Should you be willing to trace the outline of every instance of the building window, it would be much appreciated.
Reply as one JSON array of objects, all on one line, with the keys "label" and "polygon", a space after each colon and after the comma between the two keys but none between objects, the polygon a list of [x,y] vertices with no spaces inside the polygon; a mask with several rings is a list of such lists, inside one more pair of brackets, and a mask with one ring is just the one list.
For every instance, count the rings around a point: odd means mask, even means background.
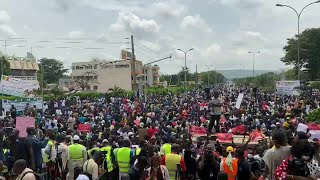
[{"label": "building window", "polygon": [[115,65],[115,68],[129,68],[129,65],[127,64],[123,65]]},{"label": "building window", "polygon": [[88,85],[87,90],[90,90],[91,87]]},{"label": "building window", "polygon": [[80,67],[78,66],[76,66],[76,69],[80,69]]},{"label": "building window", "polygon": [[96,90],[98,89],[98,86],[93,86],[93,89]]},{"label": "building window", "polygon": [[97,64],[95,64],[94,67],[94,69],[97,69]]},{"label": "building window", "polygon": [[82,66],[80,66],[79,69],[84,69],[84,67]]}]

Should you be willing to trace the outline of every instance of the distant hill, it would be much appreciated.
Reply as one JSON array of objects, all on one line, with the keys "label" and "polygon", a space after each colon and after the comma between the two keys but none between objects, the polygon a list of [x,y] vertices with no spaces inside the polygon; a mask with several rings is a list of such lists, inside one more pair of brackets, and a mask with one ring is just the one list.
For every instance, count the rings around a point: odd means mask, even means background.
[{"label": "distant hill", "polygon": [[[228,79],[232,79],[246,77],[252,77],[253,73],[252,70],[217,70],[218,72],[222,74]],[[270,72],[277,72],[274,70],[255,70],[255,76]]]}]

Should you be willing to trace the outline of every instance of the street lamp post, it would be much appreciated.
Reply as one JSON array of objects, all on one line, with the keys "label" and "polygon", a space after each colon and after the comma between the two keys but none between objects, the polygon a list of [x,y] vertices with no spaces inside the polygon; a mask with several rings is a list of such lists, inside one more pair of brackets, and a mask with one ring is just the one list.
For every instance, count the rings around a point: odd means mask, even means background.
[{"label": "street lamp post", "polygon": [[254,52],[249,51],[249,52],[247,53],[252,54],[253,58],[253,67],[252,71],[253,73],[253,77],[255,77],[255,55],[260,53],[260,51]]},{"label": "street lamp post", "polygon": [[310,3],[305,6],[304,6],[300,12],[299,14],[298,11],[294,8],[291,6],[283,4],[276,4],[276,6],[281,7],[286,7],[291,9],[296,13],[298,20],[298,40],[297,38],[298,42],[298,52],[297,56],[298,56],[297,68],[298,72],[297,71],[298,79],[299,81],[300,79],[300,18],[303,11],[309,6],[313,4],[320,3],[320,0],[316,0],[318,1],[312,2]]},{"label": "street lamp post", "polygon": [[184,51],[180,49],[177,50],[180,51],[184,53],[185,57],[184,74],[184,89],[186,93],[187,76],[187,70],[186,61],[186,57],[187,53],[195,49],[192,48],[187,51]]},{"label": "street lamp post", "polygon": [[209,88],[209,74],[210,67],[214,66],[212,65],[205,65],[208,69],[207,74],[207,78],[208,78],[207,82],[208,84],[207,84]]}]

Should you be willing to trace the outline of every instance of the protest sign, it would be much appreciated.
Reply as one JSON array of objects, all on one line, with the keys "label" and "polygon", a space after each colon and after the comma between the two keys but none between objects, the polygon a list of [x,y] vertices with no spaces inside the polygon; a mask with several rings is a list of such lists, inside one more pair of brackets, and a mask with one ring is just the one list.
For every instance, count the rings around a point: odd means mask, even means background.
[{"label": "protest sign", "polygon": [[27,133],[26,131],[28,127],[35,127],[35,121],[34,117],[17,117],[16,120],[16,129],[19,130],[19,136],[22,137],[27,137]]},{"label": "protest sign", "polygon": [[90,132],[91,128],[90,124],[79,124],[78,131],[81,132]]},{"label": "protest sign", "polygon": [[276,81],[276,92],[277,94],[286,95],[297,95],[298,91],[297,93],[297,88],[301,87],[300,86],[300,81]]},{"label": "protest sign", "polygon": [[217,139],[220,143],[231,143],[233,139],[233,138],[232,134],[228,133],[216,133]]},{"label": "protest sign", "polygon": [[236,108],[239,109],[240,109],[240,108],[244,95],[243,93],[239,93],[236,103]]},{"label": "protest sign", "polygon": [[206,135],[207,133],[207,129],[203,127],[199,127],[192,125],[190,129],[190,134],[193,135],[197,135],[201,136],[202,135]]},{"label": "protest sign", "polygon": [[39,82],[36,80],[24,80],[17,78],[13,78],[8,76],[4,76],[3,74],[0,85],[2,90],[3,95],[4,94],[21,97],[33,97],[34,95],[33,90],[35,90],[39,88]]}]

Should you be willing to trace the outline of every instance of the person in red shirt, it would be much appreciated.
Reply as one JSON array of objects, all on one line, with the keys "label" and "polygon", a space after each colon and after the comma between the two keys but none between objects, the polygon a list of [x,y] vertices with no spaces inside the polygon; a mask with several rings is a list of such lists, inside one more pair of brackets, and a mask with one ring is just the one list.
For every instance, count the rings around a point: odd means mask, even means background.
[{"label": "person in red shirt", "polygon": [[156,128],[154,124],[152,124],[150,128],[148,128],[147,132],[150,138],[154,136],[158,133],[158,129]]},{"label": "person in red shirt", "polygon": [[165,165],[167,168],[169,172],[169,175],[170,179],[175,178],[176,174],[178,169],[177,170],[177,166],[179,163],[181,168],[182,174],[179,174],[183,176],[186,171],[186,167],[184,159],[180,154],[179,156],[179,146],[177,145],[172,145],[171,152],[172,153],[168,154],[167,155],[162,157],[161,161],[161,165]]}]

